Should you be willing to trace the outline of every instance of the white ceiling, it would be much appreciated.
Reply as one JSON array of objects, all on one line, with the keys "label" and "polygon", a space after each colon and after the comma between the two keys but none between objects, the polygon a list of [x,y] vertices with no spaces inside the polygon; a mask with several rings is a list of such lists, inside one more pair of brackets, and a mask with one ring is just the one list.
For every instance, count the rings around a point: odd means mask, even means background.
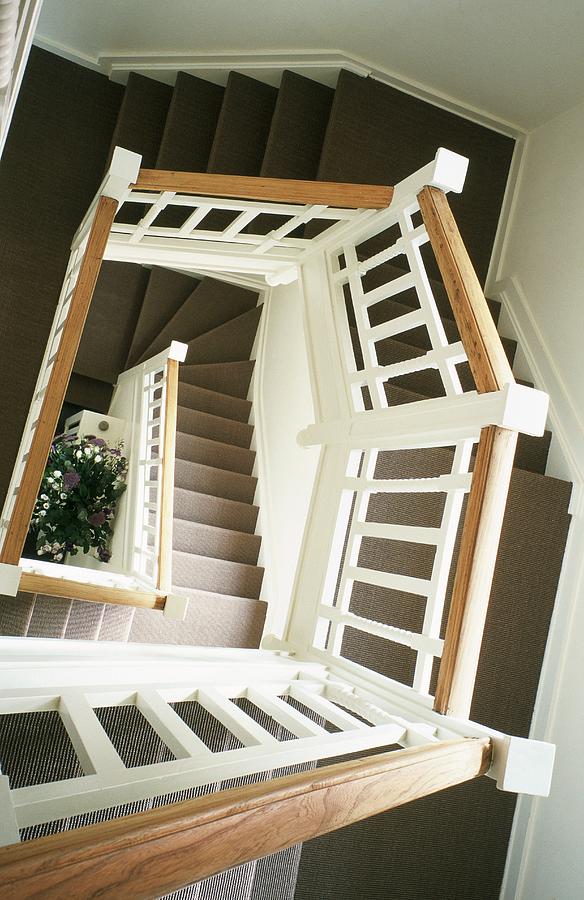
[{"label": "white ceiling", "polygon": [[37,33],[42,39],[92,59],[114,54],[242,52],[320,50],[341,51],[494,116],[530,130],[584,99],[584,0],[237,0],[45,0]]}]

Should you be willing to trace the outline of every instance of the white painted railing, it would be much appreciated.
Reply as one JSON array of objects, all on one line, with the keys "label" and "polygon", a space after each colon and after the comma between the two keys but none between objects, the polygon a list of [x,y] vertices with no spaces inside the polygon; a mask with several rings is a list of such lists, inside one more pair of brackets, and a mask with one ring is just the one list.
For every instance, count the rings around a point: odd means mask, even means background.
[{"label": "white painted railing", "polygon": [[163,535],[172,543],[172,516],[164,522],[162,498],[165,468],[174,471],[174,456],[168,457],[168,446],[165,440],[168,422],[169,366],[174,362],[184,361],[187,350],[186,345],[173,341],[169,347],[154,357],[126,371],[118,378],[109,413],[130,423],[131,442],[127,450],[129,465],[126,492],[122,495],[114,539],[112,559],[108,565],[136,578],[140,583],[153,589],[164,588],[168,593],[172,586],[171,574],[167,573],[167,584],[161,585],[161,560]]},{"label": "white painted railing", "polygon": [[2,154],[27,62],[43,0],[0,0],[0,156]]},{"label": "white painted railing", "polygon": [[[449,721],[422,707],[404,704],[403,699],[360,686],[335,674],[321,664],[266,651],[122,645],[96,645],[91,642],[65,641],[53,642],[0,638],[0,714],[58,712],[81,769],[79,775],[41,784],[25,784],[11,790],[2,782],[2,842],[18,842],[20,829],[73,816],[208,785],[216,791],[228,780],[395,744],[405,748],[436,744],[462,736],[491,738],[494,750],[492,775],[504,789],[546,793],[549,786],[550,746],[514,739],[471,723]],[[95,709],[134,705],[141,714],[127,721],[122,748],[102,725]],[[144,729],[136,722],[144,717],[158,739],[165,762],[141,763]],[[187,724],[197,710],[225,736],[218,749],[210,749],[208,730]],[[53,749],[38,725],[36,751],[50,760]],[[127,754],[133,756],[134,765],[121,759]]]}]

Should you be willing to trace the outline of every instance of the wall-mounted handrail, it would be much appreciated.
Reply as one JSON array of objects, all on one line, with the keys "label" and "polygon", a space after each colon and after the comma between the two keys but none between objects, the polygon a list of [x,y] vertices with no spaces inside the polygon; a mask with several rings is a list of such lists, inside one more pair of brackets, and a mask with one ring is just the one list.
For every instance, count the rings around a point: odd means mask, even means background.
[{"label": "wall-mounted handrail", "polygon": [[19,485],[12,509],[0,555],[0,562],[11,565],[17,565],[21,556],[51,445],[75,360],[84,325],[89,309],[110,231],[118,205],[117,200],[106,196],[101,196],[98,202],[67,313],[62,329],[39,414],[35,425]]},{"label": "wall-mounted handrail", "polygon": [[361,209],[381,209],[390,205],[393,194],[393,186],[324,182],[245,176],[181,172],[147,169],[141,169],[133,189],[185,193],[198,195],[299,204],[322,204],[333,207]]},{"label": "wall-mounted handrail", "polygon": [[0,878],[6,898],[61,898],[67,891],[80,898],[98,897],[119,900],[159,896],[248,861],[256,859],[485,774],[490,765],[492,749],[488,738],[469,738],[390,752],[326,767],[157,808],[147,812],[0,849]]},{"label": "wall-mounted handrail", "polygon": [[[463,531],[434,703],[436,711],[469,717],[490,594],[518,436],[517,432],[489,425],[481,431]],[[494,392],[515,381],[501,341],[473,266],[444,192],[428,185],[418,195],[420,210],[443,280],[477,388],[479,393]]]}]

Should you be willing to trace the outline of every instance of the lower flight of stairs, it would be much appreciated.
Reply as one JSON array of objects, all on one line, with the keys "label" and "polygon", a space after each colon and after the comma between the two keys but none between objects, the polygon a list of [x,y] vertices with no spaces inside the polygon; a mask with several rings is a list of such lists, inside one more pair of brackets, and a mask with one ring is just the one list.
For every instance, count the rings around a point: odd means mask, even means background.
[{"label": "lower flight of stairs", "polygon": [[[161,615],[38,597],[2,598],[2,633],[126,640],[204,642],[256,647],[263,619],[256,551],[253,462],[244,412],[252,364],[239,350],[238,328],[249,335],[258,322],[256,306],[231,308],[224,320],[212,319],[220,304],[209,301],[201,311],[197,298],[242,295],[211,279],[196,280],[178,272],[105,262],[68,394],[72,403],[106,412],[118,373],[174,338],[189,343],[187,364],[182,366],[176,492],[175,553],[180,587],[193,589],[197,622],[166,624]],[[429,161],[441,145],[471,157],[466,190],[450,201],[479,277],[484,283],[514,145],[513,140],[368,78],[342,71],[335,90],[287,71],[278,90],[233,72],[224,88],[187,74],[179,74],[174,88],[135,74],[129,77],[112,142],[142,154],[144,167],[278,177],[394,184]],[[494,900],[499,894],[515,802],[514,796],[496,791],[491,780],[482,779],[304,845],[296,894],[297,900],[385,898],[389,890],[404,900],[437,898]],[[567,533],[569,485],[544,475],[550,434],[541,439],[521,438],[516,461],[482,653],[473,716],[485,723],[520,736],[528,732]],[[281,861],[273,860],[270,889],[250,887],[249,878],[186,889],[180,896],[279,900],[295,891]],[[394,380],[388,389],[392,403],[439,395],[441,387],[431,372]],[[391,654],[372,637],[366,645],[345,642],[345,652],[357,659],[365,649],[381,670],[407,681],[410,662]],[[421,330],[384,343],[383,362],[394,361],[425,349],[427,338]],[[405,295],[371,310],[376,322],[400,314],[410,301]],[[457,333],[443,286],[434,280],[433,289],[449,335]],[[362,563],[388,566],[372,544],[364,545]],[[418,511],[413,497],[398,512],[406,524]],[[359,599],[366,614],[379,598],[373,589]],[[388,274],[380,266],[364,279],[367,289]],[[407,563],[422,567],[424,561],[407,552]],[[229,357],[213,356],[219,345],[229,348]],[[464,368],[461,374],[465,386],[472,386]],[[401,477],[412,473],[410,458]],[[504,342],[511,357],[515,346]],[[411,623],[411,609],[402,614]]]}]

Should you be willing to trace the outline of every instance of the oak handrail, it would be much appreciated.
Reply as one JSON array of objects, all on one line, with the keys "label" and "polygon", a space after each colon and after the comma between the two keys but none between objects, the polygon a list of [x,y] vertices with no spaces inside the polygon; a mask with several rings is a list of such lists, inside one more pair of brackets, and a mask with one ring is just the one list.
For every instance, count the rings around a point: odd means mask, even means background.
[{"label": "oak handrail", "polygon": [[166,375],[166,385],[163,421],[163,432],[160,436],[162,447],[161,485],[159,535],[159,551],[157,581],[157,588],[168,593],[172,587],[173,518],[174,510],[174,470],[175,466],[178,399],[179,363],[176,359],[169,358],[167,362]]},{"label": "oak handrail", "polygon": [[24,899],[41,896],[46,900],[60,900],[64,896],[119,900],[157,897],[232,867],[275,852],[425,796],[483,775],[491,765],[491,741],[486,738],[470,738],[438,743],[381,754],[205,796],[142,813],[0,849],[0,878],[4,898]]},{"label": "oak handrail", "polygon": [[326,205],[334,208],[381,209],[390,205],[393,195],[393,186],[311,181],[245,176],[167,171],[142,168],[132,190],[175,192],[218,197],[288,203]]},{"label": "oak handrail", "polygon": [[[518,436],[516,432],[490,425],[481,431],[463,530],[433,708],[439,712],[465,718],[469,716],[479,660],[481,646]],[[420,210],[437,261],[473,376],[479,393],[497,391],[515,380],[482,289],[444,192],[427,185],[418,195]]]},{"label": "oak handrail", "polygon": [[117,200],[107,196],[101,196],[98,201],[69,309],[27,458],[0,555],[0,563],[17,565],[21,556],[44,471],[78,349],[83,329],[95,288],[110,231],[118,206]]}]

